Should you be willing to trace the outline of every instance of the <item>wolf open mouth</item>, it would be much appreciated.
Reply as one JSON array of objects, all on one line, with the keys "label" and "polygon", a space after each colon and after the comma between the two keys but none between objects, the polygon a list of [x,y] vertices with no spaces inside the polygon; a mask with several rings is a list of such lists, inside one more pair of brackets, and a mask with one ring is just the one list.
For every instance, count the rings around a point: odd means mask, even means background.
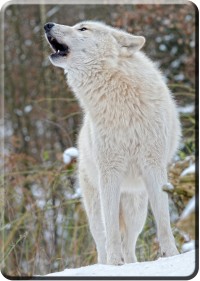
[{"label": "wolf open mouth", "polygon": [[47,35],[47,38],[51,46],[56,53],[52,54],[52,56],[58,55],[61,56],[67,56],[69,52],[69,48],[68,46],[64,44],[60,44],[55,38],[49,35]]}]

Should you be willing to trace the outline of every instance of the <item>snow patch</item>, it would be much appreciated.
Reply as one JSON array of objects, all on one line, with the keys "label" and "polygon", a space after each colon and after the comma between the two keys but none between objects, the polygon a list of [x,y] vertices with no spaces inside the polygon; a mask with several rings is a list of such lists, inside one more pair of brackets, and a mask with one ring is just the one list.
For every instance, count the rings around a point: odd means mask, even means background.
[{"label": "snow patch", "polygon": [[183,244],[182,247],[182,251],[183,253],[191,251],[195,249],[195,241],[194,240],[190,240],[192,241]]},{"label": "snow patch", "polygon": [[24,112],[27,113],[31,112],[33,107],[31,106],[33,105],[26,105],[24,108]]},{"label": "snow patch", "polygon": [[190,104],[192,105],[188,105],[183,107],[178,107],[178,112],[181,113],[185,114],[189,113],[193,113],[195,109],[195,108],[194,104]]},{"label": "snow patch", "polygon": [[189,168],[184,169],[180,176],[182,177],[188,174],[195,173],[195,165],[193,162],[193,164],[188,167]]},{"label": "snow patch", "polygon": [[195,212],[195,196],[193,196],[189,201],[182,213],[180,219],[180,220],[184,220],[186,218],[191,214],[194,212]]},{"label": "snow patch", "polygon": [[77,148],[73,147],[69,147],[71,148],[66,149],[63,154],[63,161],[65,164],[69,164],[72,160],[73,158],[77,158],[78,156],[78,152]]},{"label": "snow patch", "polygon": [[47,276],[130,276],[134,277],[151,276],[181,276],[181,277],[185,276],[189,276],[194,273],[195,269],[195,251],[191,251],[186,253],[175,256],[165,258],[161,258],[155,261],[131,263],[119,266],[96,264],[79,268],[73,269],[65,269],[64,271],[55,273],[48,274]]}]

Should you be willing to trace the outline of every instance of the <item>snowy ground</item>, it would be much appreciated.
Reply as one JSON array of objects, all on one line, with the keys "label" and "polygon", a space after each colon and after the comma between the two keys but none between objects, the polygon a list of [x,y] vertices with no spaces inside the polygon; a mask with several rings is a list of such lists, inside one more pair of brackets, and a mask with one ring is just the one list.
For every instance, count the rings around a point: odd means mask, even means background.
[{"label": "snowy ground", "polygon": [[171,257],[161,258],[155,261],[147,262],[140,262],[130,264],[126,264],[121,266],[116,266],[96,264],[89,266],[73,269],[65,269],[64,271],[50,274],[46,275],[49,276],[107,276],[134,276],[138,277],[147,276],[178,276],[183,277],[189,276],[194,273],[195,269],[195,251],[191,251],[186,253]]}]

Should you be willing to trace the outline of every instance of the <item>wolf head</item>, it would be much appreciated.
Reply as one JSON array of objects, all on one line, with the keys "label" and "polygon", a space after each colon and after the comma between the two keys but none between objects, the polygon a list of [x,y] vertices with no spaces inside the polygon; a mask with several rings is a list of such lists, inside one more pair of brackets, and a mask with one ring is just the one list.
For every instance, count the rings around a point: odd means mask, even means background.
[{"label": "wolf head", "polygon": [[90,21],[86,21],[77,24],[72,27],[53,23],[48,23],[44,26],[46,38],[54,51],[54,53],[50,55],[50,60],[54,65],[62,68],[67,71],[71,69],[80,69],[94,65],[98,62],[108,62],[116,61],[120,58],[133,56],[132,55],[137,51],[142,48],[145,42],[145,38],[142,36],[135,36],[126,32],[111,27],[99,22]]}]

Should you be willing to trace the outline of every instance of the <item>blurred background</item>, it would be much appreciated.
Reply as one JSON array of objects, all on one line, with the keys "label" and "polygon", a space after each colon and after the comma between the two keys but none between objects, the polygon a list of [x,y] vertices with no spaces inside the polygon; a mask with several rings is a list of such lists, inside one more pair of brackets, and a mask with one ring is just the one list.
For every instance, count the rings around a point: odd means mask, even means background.
[{"label": "blurred background", "polygon": [[[62,270],[67,267],[78,267],[96,263],[96,249],[88,227],[88,223],[81,202],[81,193],[76,180],[76,157],[63,163],[63,153],[65,149],[76,146],[77,135],[81,124],[82,115],[79,105],[68,87],[62,70],[51,65],[47,56],[52,52],[44,37],[43,25],[50,21],[62,24],[73,25],[79,21],[88,19],[104,21],[108,24],[138,35],[146,36],[146,43],[143,49],[150,58],[155,61],[163,73],[169,87],[173,93],[179,109],[183,132],[180,149],[169,168],[169,177],[174,186],[174,191],[165,190],[169,193],[170,203],[171,221],[178,248],[182,252],[194,248],[195,232],[194,196],[195,192],[195,51],[195,8],[189,1],[187,5],[49,5],[10,5],[3,10],[4,18],[3,28],[4,36],[4,129],[0,126],[0,136],[4,143],[4,150],[0,150],[1,180],[0,206],[1,210],[1,239],[0,243],[1,253],[0,261],[3,274],[11,276],[29,276],[49,273]],[[137,242],[137,256],[139,261],[153,260],[159,257],[159,249],[153,217],[150,210],[144,229]],[[4,174],[2,158],[4,154]]]}]

